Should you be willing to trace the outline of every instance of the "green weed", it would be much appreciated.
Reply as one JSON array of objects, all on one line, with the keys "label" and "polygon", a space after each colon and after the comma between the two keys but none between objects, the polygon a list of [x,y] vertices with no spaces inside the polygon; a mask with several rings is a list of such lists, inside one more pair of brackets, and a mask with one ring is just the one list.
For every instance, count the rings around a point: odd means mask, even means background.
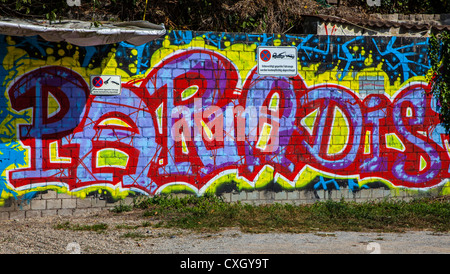
[{"label": "green weed", "polygon": [[358,202],[340,201],[325,201],[304,205],[282,204],[255,205],[237,202],[233,203],[226,202],[219,197],[207,195],[203,197],[187,196],[182,198],[169,196],[154,196],[140,202],[137,208],[144,209],[143,216],[157,221],[158,227],[173,227],[205,231],[216,231],[228,227],[237,227],[247,232],[267,232],[271,231],[286,232],[307,232],[312,230],[333,231],[361,231],[365,230],[386,231],[403,231],[407,229],[429,229],[437,231],[450,231],[450,204],[448,199],[418,199],[410,202],[400,201]]},{"label": "green weed", "polygon": [[138,239],[145,238],[149,237],[149,236],[139,232],[128,232],[124,234],[120,237],[127,238]]},{"label": "green weed", "polygon": [[58,224],[53,227],[56,229],[63,230],[82,231],[92,231],[101,232],[105,231],[108,227],[108,225],[104,223],[100,223],[91,225],[86,225],[72,224],[69,222],[63,222],[65,223]]},{"label": "green weed", "polygon": [[115,206],[111,209],[111,212],[118,213],[126,212],[131,211],[133,210],[133,206],[132,205],[120,204]]}]

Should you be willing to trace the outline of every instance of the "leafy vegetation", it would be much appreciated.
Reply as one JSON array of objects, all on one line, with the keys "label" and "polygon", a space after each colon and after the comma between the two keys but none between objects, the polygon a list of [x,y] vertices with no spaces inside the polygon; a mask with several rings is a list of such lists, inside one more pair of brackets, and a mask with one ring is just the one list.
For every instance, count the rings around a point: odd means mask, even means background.
[{"label": "leafy vegetation", "polygon": [[145,20],[159,24],[163,22],[167,29],[202,31],[287,33],[302,33],[304,15],[319,14],[331,15],[350,18],[361,17],[369,13],[450,13],[450,2],[443,0],[380,0],[381,6],[369,6],[366,0],[356,0],[340,1],[340,5],[330,5],[324,0],[223,0],[219,1],[207,0],[172,0],[168,1],[158,0],[81,0],[81,6],[68,6],[67,0],[51,0],[47,1],[25,0],[0,0],[0,14],[11,17],[31,19],[44,19],[53,22],[63,19],[72,19],[92,21],[96,27],[102,22]]},{"label": "leafy vegetation", "polygon": [[143,217],[149,218],[159,227],[167,227],[198,230],[215,231],[229,227],[238,227],[245,232],[292,232],[299,233],[317,230],[326,231],[359,231],[372,230],[390,232],[397,232],[409,229],[428,229],[436,231],[450,231],[450,204],[448,198],[438,199],[417,199],[410,202],[396,200],[373,202],[326,201],[302,205],[285,204],[255,205],[244,203],[229,203],[216,196],[207,196],[201,197],[189,196],[181,198],[168,196],[155,196],[141,201],[134,205],[135,209],[144,209]]},{"label": "leafy vegetation", "polygon": [[118,213],[131,211],[134,208],[130,205],[128,205],[120,203],[120,204],[115,206],[110,210],[113,212]]},{"label": "leafy vegetation", "polygon": [[[106,232],[110,229],[126,230],[122,237],[129,238],[138,238],[155,237],[155,235],[143,232],[139,228],[167,228],[184,229],[202,232],[214,232],[229,228],[239,228],[242,232],[253,233],[261,233],[274,232],[293,233],[349,231],[404,232],[408,230],[428,230],[438,232],[450,232],[450,196],[445,196],[434,198],[419,198],[411,201],[393,200],[359,202],[327,200],[310,204],[296,205],[288,203],[284,204],[279,203],[258,205],[238,202],[232,203],[224,201],[220,196],[208,195],[200,197],[190,196],[181,197],[166,195],[156,195],[135,200],[132,206],[133,214],[141,214],[142,221],[138,224],[123,223],[111,228],[106,223],[84,224],[74,224],[69,221],[55,225],[54,229],[77,231],[87,231]],[[123,214],[124,211],[113,211],[117,214]]]},{"label": "leafy vegetation", "polygon": [[65,223],[60,223],[54,226],[55,229],[62,230],[82,231],[89,231],[102,232],[108,229],[108,225],[104,223],[101,223],[89,225],[72,224],[69,222],[63,222]]},{"label": "leafy vegetation", "polygon": [[428,52],[431,68],[431,72],[428,76],[433,89],[431,91],[438,100],[437,108],[440,114],[440,121],[446,130],[447,134],[450,133],[450,70],[449,66],[450,62],[450,35],[447,31],[443,31],[437,34],[432,34],[430,40],[430,44]]},{"label": "leafy vegetation", "polygon": [[39,1],[31,0],[0,0],[0,13],[12,17],[32,19],[46,19],[52,22],[57,21],[63,18],[68,19],[88,20],[94,22],[97,26],[102,21],[130,21],[146,19],[155,23],[164,23],[167,29],[179,29],[221,31],[231,31],[236,32],[245,31],[250,32],[261,31],[278,32],[290,28],[299,21],[301,12],[310,12],[305,9],[309,6],[311,10],[319,5],[313,0],[290,0],[282,3],[278,1],[228,0],[221,1],[205,0],[182,0],[160,1],[136,0],[92,0],[81,0],[81,6],[75,6],[69,7],[66,0]]}]

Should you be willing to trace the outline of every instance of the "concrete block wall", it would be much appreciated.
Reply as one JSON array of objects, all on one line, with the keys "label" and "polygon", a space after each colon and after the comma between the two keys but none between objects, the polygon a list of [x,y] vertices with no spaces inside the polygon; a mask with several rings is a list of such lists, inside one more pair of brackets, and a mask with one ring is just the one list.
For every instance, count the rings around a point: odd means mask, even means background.
[{"label": "concrete block wall", "polygon": [[[110,208],[124,201],[131,202],[136,195],[183,194],[200,196],[209,193],[221,195],[228,201],[242,201],[256,204],[277,202],[301,204],[330,199],[359,201],[388,198],[409,199],[426,195],[446,195],[450,192],[448,139],[439,123],[436,101],[430,94],[425,75],[430,68],[427,57],[428,38],[315,35],[292,35],[170,31],[164,37],[140,46],[123,43],[92,47],[82,47],[65,43],[52,43],[37,37],[0,36],[0,72],[1,90],[0,157],[1,180],[0,185],[0,219],[10,219],[51,215],[73,215]],[[257,73],[257,47],[296,48],[298,75],[288,76],[278,75],[262,76]],[[90,94],[91,76],[101,76],[106,82],[112,75],[121,76],[121,95],[95,96]]]},{"label": "concrete block wall", "polygon": [[0,220],[16,220],[28,218],[36,218],[50,216],[79,216],[94,213],[103,210],[110,210],[121,204],[133,205],[133,198],[128,197],[119,201],[110,201],[108,202],[104,199],[97,196],[78,198],[74,196],[52,190],[48,190],[36,195],[31,199],[22,199],[8,198],[0,209]]}]

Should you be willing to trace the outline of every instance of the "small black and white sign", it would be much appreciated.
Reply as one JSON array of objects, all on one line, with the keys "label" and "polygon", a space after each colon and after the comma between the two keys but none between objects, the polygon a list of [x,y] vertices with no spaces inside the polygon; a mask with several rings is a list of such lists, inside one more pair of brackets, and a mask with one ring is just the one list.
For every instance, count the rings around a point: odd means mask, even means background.
[{"label": "small black and white sign", "polygon": [[297,51],[296,47],[258,47],[257,52],[257,65],[258,75],[265,76],[296,76],[298,72],[297,69]]},{"label": "small black and white sign", "polygon": [[91,75],[90,80],[90,94],[93,95],[120,95],[121,93],[121,76],[117,75]]}]

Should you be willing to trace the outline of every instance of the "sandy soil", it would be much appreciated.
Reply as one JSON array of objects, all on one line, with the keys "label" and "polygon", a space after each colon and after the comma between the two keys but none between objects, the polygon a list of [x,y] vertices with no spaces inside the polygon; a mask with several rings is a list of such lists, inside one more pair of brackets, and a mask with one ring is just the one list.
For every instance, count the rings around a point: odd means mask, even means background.
[{"label": "sandy soil", "polygon": [[[252,234],[243,233],[236,228],[232,228],[213,233],[200,233],[177,229],[156,228],[143,225],[146,220],[140,212],[126,212],[118,214],[106,211],[89,215],[65,217],[57,216],[33,219],[0,221],[0,254],[65,254],[70,253],[93,254],[269,254],[368,254],[372,253],[391,254],[450,254],[450,233],[437,233],[430,231],[410,231],[403,233],[347,232],[320,232],[295,234],[289,233],[274,233]],[[66,223],[73,225],[83,225],[108,224],[107,229],[100,232],[57,229],[56,226]]]}]

